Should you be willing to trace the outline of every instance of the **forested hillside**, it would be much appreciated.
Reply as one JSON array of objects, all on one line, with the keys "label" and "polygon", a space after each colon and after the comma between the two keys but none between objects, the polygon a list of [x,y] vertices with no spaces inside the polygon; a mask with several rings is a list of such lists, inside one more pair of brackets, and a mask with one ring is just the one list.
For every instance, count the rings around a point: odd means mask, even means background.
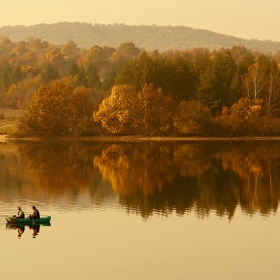
[{"label": "forested hillside", "polygon": [[54,24],[41,24],[30,26],[5,26],[0,28],[0,34],[8,36],[14,42],[25,40],[30,37],[38,38],[58,45],[67,43],[71,39],[80,47],[88,48],[93,45],[117,47],[124,42],[134,42],[137,47],[150,51],[157,50],[162,51],[180,49],[180,50],[191,49],[199,47],[204,47],[210,50],[218,49],[222,47],[227,48],[234,46],[243,46],[252,50],[258,50],[267,53],[277,53],[280,49],[280,42],[253,40],[247,40],[231,36],[229,36],[205,30],[181,26],[148,26],[144,25],[136,26],[131,26],[123,24],[106,25],[102,24],[74,23],[63,22]]},{"label": "forested hillside", "polygon": [[[139,48],[132,42],[123,43],[116,47],[94,45],[87,49],[81,48],[72,40],[62,45],[58,45],[29,37],[26,41],[13,42],[3,34],[0,38],[0,107],[28,110],[19,132],[23,135],[56,136],[82,136],[111,134],[120,135],[171,136],[186,135],[214,135],[239,136],[280,135],[280,54],[269,55],[239,46],[210,50],[206,48],[195,48],[191,50],[147,51]],[[4,120],[5,116],[2,112],[0,119]]]}]

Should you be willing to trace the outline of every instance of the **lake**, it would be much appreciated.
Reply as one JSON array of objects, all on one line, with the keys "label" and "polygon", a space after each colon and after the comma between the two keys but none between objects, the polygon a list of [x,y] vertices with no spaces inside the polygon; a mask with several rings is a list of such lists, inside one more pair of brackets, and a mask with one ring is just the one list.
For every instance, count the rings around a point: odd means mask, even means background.
[{"label": "lake", "polygon": [[[280,239],[280,218],[278,208],[280,193],[280,141],[166,141],[112,142],[70,141],[58,142],[22,141],[16,142],[0,143],[0,275],[2,279],[154,279],[279,279]],[[36,205],[42,216],[52,215],[51,225],[17,228],[6,224],[5,216],[16,214],[18,205],[28,214],[32,213],[31,205]]]}]

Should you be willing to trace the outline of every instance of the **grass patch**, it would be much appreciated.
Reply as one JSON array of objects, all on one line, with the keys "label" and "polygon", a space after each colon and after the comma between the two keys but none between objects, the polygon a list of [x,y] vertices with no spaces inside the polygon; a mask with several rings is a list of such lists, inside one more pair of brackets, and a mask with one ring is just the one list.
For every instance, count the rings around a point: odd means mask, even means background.
[{"label": "grass patch", "polygon": [[26,110],[14,109],[0,108],[0,117],[2,114],[4,118],[7,118],[20,119],[24,117],[26,113]]},{"label": "grass patch", "polygon": [[0,126],[0,135],[10,135],[15,133],[18,132],[18,124],[14,124],[16,125],[2,126]]},{"label": "grass patch", "polygon": [[9,109],[4,108],[0,108],[0,135],[9,135],[14,134],[18,132],[18,127],[22,118],[25,116],[26,112],[25,110]]}]

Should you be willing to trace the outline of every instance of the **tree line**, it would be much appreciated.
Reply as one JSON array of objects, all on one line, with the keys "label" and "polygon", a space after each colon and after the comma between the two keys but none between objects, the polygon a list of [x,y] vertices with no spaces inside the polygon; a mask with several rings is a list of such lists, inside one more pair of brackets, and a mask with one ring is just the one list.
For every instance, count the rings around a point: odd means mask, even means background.
[{"label": "tree line", "polygon": [[0,107],[25,108],[29,111],[20,130],[20,134],[36,134],[42,136],[50,136],[73,135],[77,136],[110,134],[127,135],[167,136],[188,135],[224,135],[228,136],[259,135],[280,135],[280,74],[279,70],[280,54],[268,55],[239,46],[211,51],[206,48],[160,52],[156,50],[150,52],[137,48],[133,42],[122,43],[118,48],[94,45],[89,49],[79,48],[73,40],[64,45],[58,46],[38,39],[30,38],[26,41],[13,43],[3,35],[0,39]]}]

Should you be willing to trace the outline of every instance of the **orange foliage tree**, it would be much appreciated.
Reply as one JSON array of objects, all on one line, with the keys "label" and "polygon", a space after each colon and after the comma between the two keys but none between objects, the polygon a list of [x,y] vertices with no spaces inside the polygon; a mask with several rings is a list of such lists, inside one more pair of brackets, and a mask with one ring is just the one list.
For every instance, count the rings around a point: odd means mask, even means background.
[{"label": "orange foliage tree", "polygon": [[211,112],[209,108],[203,105],[198,101],[180,101],[178,108],[174,115],[174,125],[178,133],[183,134],[204,134],[211,121]]},{"label": "orange foliage tree", "polygon": [[44,86],[41,86],[35,93],[30,103],[27,116],[25,120],[25,126],[34,133],[37,134],[46,136],[55,134],[56,135],[65,135],[68,131],[68,118],[71,109],[69,105],[71,96],[73,89],[72,87],[58,80],[57,80]]},{"label": "orange foliage tree", "polygon": [[163,94],[161,88],[156,88],[151,84],[144,84],[142,91],[138,93],[137,103],[139,104],[139,112],[137,120],[140,133],[152,136],[159,135],[164,135],[173,132],[173,116],[174,112],[175,104],[172,98]]},{"label": "orange foliage tree", "polygon": [[224,133],[232,135],[255,135],[257,132],[257,127],[261,117],[262,110],[263,104],[262,100],[257,99],[253,100],[246,98],[242,98],[230,108],[224,107],[220,116],[216,119],[218,123],[221,127],[221,129]]},{"label": "orange foliage tree", "polygon": [[84,87],[80,87],[75,89],[71,97],[71,114],[69,122],[69,132],[76,136],[80,136],[84,134],[88,134],[91,133],[94,126],[92,115],[94,107],[94,102],[91,100],[92,90]]},{"label": "orange foliage tree", "polygon": [[56,80],[38,88],[31,100],[28,110],[28,113],[23,123],[23,133],[30,133],[43,136],[53,136],[70,135],[81,136],[92,132],[92,128],[94,125],[92,115],[94,104],[91,97],[92,91],[83,87],[74,89],[75,78],[69,77],[60,80]]}]

